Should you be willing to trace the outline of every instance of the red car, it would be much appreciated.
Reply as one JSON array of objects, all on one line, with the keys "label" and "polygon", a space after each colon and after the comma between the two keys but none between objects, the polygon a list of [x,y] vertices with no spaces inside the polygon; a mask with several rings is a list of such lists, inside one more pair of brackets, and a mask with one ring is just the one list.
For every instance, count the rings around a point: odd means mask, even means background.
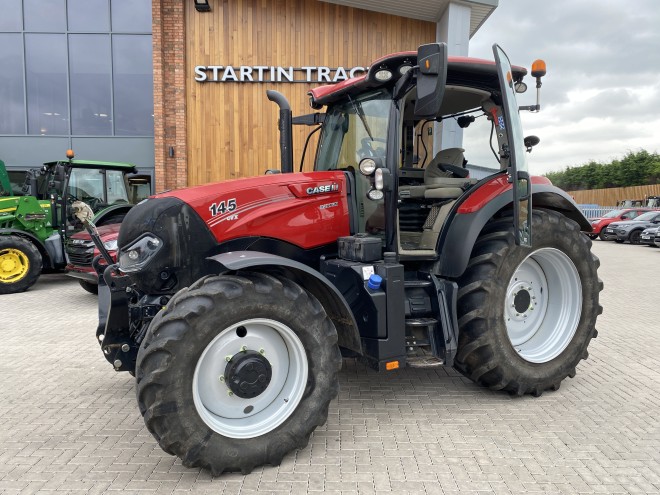
[{"label": "red car", "polygon": [[589,219],[592,225],[593,231],[587,234],[592,240],[599,236],[601,240],[611,240],[604,235],[603,228],[613,222],[624,220],[630,220],[647,211],[651,211],[651,208],[639,208],[630,208],[613,210],[602,217],[593,218]]},{"label": "red car", "polygon": [[[101,253],[95,246],[89,234],[85,231],[81,231],[71,236],[67,242],[66,248],[67,266],[67,275],[77,278],[82,288],[91,293],[98,294],[98,281],[96,273],[92,266],[93,259]],[[117,246],[117,240],[121,224],[110,224],[98,228],[98,232],[102,242],[114,260],[116,261]]]}]

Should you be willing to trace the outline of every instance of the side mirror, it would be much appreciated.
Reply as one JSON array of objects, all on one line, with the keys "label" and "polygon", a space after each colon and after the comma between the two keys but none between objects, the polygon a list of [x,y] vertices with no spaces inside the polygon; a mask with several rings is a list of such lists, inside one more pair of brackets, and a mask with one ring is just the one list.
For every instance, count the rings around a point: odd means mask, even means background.
[{"label": "side mirror", "polygon": [[417,76],[417,100],[415,103],[415,117],[421,119],[435,119],[440,111],[446,83],[447,73],[447,45],[444,43],[430,43],[432,44],[421,45],[418,49],[417,61],[418,65]]},{"label": "side mirror", "polygon": [[527,152],[531,152],[533,147],[539,144],[541,139],[534,135],[529,135],[531,136],[526,136],[524,139],[524,145],[526,149]]}]

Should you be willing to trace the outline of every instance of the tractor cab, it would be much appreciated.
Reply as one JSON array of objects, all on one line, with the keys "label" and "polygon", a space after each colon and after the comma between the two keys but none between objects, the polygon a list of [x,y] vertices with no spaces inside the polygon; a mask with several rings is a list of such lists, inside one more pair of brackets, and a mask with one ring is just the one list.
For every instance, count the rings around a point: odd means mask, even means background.
[{"label": "tractor cab", "polygon": [[649,196],[646,198],[646,202],[645,206],[651,208],[660,208],[660,196]]},{"label": "tractor cab", "polygon": [[[332,86],[313,89],[310,93],[312,107],[328,106],[323,122],[315,164],[315,171],[346,170],[354,177],[356,191],[354,208],[357,219],[356,232],[381,237],[385,250],[398,253],[401,259],[433,259],[439,256],[443,228],[479,180],[470,177],[466,166],[471,156],[479,157],[479,165],[489,167],[508,183],[516,181],[513,219],[519,244],[528,245],[531,241],[531,224],[528,220],[530,191],[526,152],[538,142],[537,138],[524,139],[515,92],[527,89],[522,80],[527,72],[523,67],[512,67],[500,47],[494,46],[496,62],[446,56],[444,45],[431,44],[420,47],[419,52],[406,52],[388,56],[374,63],[365,76]],[[439,142],[433,135],[441,124],[452,121],[465,131],[466,147],[437,147]],[[538,87],[544,71],[534,68]],[[525,108],[538,111],[539,104]]]},{"label": "tractor cab", "polygon": [[137,168],[130,163],[75,160],[71,149],[67,153],[68,160],[45,163],[38,174],[45,179],[37,182],[36,187],[37,197],[51,200],[56,206],[53,217],[53,226],[63,228],[68,233],[83,230],[71,213],[71,204],[75,201],[82,201],[89,205],[95,215],[95,221],[100,225],[119,222],[130,208],[128,174],[136,174]]}]

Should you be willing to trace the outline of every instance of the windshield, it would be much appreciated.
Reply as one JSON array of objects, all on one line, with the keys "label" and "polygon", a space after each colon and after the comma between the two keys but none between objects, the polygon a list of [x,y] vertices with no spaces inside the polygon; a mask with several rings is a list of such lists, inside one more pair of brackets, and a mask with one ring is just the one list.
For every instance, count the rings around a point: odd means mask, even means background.
[{"label": "windshield", "polygon": [[128,203],[128,198],[124,175],[120,170],[111,170],[74,168],[71,172],[68,184],[67,193],[71,196],[73,200],[79,200],[88,204],[92,209],[96,213],[105,207],[117,203]]},{"label": "windshield", "polygon": [[604,215],[603,218],[614,218],[620,216],[623,212],[623,210],[614,210]]},{"label": "windshield", "polygon": [[354,98],[349,98],[345,101],[328,109],[319,144],[315,170],[330,170],[356,168],[362,158],[377,156],[382,157],[385,161],[387,137],[391,99],[389,92],[382,90]]},{"label": "windshield", "polygon": [[647,212],[636,217],[635,220],[644,221],[650,221],[654,219],[658,214],[658,212],[656,211],[650,211],[652,212]]}]

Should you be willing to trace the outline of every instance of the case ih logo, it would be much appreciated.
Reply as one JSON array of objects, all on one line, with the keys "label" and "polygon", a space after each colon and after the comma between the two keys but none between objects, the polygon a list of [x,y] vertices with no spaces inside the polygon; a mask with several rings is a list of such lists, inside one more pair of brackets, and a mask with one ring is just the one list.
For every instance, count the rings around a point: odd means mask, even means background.
[{"label": "case ih logo", "polygon": [[339,184],[335,183],[331,183],[333,184],[321,185],[313,187],[307,187],[306,192],[308,195],[323,194],[334,192],[339,192]]}]

